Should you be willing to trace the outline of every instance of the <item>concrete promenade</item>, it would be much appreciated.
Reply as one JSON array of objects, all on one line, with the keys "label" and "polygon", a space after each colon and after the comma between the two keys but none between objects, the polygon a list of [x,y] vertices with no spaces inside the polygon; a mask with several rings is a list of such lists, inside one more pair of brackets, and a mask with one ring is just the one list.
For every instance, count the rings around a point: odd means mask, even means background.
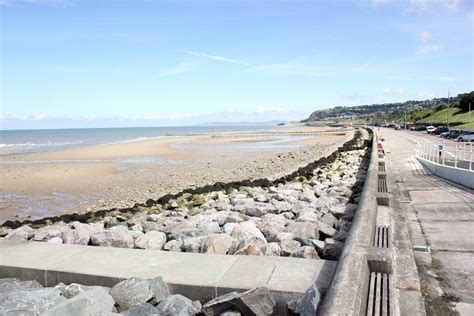
[{"label": "concrete promenade", "polygon": [[206,302],[223,294],[234,291],[240,292],[257,287],[265,286],[270,289],[277,303],[276,314],[283,313],[286,302],[302,295],[315,282],[323,292],[328,287],[337,262],[333,261],[282,257],[240,256],[170,252],[151,250],[130,249],[57,244],[29,241],[11,241],[1,239],[0,244],[0,278],[14,277],[26,280],[36,280],[46,286],[53,286],[60,282],[92,285],[113,286],[121,280],[133,277],[152,278],[160,276],[167,282],[171,292],[185,295],[191,299]]},{"label": "concrete promenade", "polygon": [[415,140],[423,140],[425,136],[415,132],[398,131],[381,128],[379,133],[385,138],[384,146],[386,157],[394,187],[392,194],[395,202],[393,206],[394,212],[399,214],[407,223],[410,230],[411,243],[413,247],[426,311],[427,315],[456,315],[456,311],[463,315],[474,315],[474,195],[472,190],[434,176],[421,165],[415,157]]}]

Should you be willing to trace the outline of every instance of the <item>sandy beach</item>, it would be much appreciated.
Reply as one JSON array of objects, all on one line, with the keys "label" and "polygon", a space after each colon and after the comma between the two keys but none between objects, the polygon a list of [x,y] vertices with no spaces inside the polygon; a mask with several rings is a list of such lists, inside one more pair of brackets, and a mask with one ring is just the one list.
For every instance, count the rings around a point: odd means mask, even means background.
[{"label": "sandy beach", "polygon": [[225,182],[261,178],[275,178],[293,171],[327,154],[352,137],[352,130],[345,130],[344,135],[304,136],[297,133],[336,132],[338,128],[293,126],[275,129],[274,134],[264,135],[225,135],[177,136],[160,138],[151,140],[92,146],[52,152],[0,155],[1,180],[0,185],[0,222],[10,219],[38,218],[47,216],[117,207],[125,207],[144,202],[148,199],[155,199],[167,193],[176,193],[185,188],[203,185],[220,181]]}]

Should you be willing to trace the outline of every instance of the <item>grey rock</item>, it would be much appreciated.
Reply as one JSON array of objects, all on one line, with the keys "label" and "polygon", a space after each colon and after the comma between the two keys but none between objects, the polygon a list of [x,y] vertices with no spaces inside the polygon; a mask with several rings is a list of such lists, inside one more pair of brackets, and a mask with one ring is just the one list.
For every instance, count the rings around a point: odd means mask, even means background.
[{"label": "grey rock", "polygon": [[312,210],[304,210],[299,212],[298,216],[295,221],[298,222],[316,222],[318,221],[318,217],[316,213]]},{"label": "grey rock", "polygon": [[163,249],[169,251],[177,252],[181,252],[181,248],[183,244],[182,240],[178,241],[179,240],[170,240],[164,245]]},{"label": "grey rock", "polygon": [[41,288],[43,287],[40,283],[35,280],[29,281],[22,281],[18,279],[14,278],[3,278],[5,279],[0,279],[0,293],[4,293],[23,290]]},{"label": "grey rock", "polygon": [[281,252],[281,248],[279,244],[276,242],[270,242],[269,244],[268,242],[267,249],[265,255],[270,256],[280,256]]},{"label": "grey rock", "polygon": [[227,310],[219,314],[219,316],[239,316],[243,315],[239,312],[235,310]]},{"label": "grey rock", "polygon": [[72,298],[61,303],[53,307],[41,315],[48,316],[61,316],[68,315],[87,316],[99,312],[114,312],[114,299],[107,292],[107,291],[100,287],[96,287],[82,292]]},{"label": "grey rock", "polygon": [[339,222],[339,220],[333,215],[329,213],[326,213],[328,214],[324,214],[320,219],[320,222],[324,223],[334,228],[338,228]]},{"label": "grey rock", "polygon": [[264,254],[260,249],[259,247],[254,244],[250,243],[241,248],[236,252],[235,251],[234,255],[246,255],[259,256],[263,256]]},{"label": "grey rock", "polygon": [[317,252],[314,247],[308,246],[302,246],[304,247],[300,247],[297,251],[292,252],[291,255],[293,257],[311,259],[318,259],[319,257]]},{"label": "grey rock", "polygon": [[272,242],[277,241],[277,237],[282,231],[283,233],[285,229],[285,225],[284,223],[276,222],[264,222],[259,225],[259,228],[264,235],[267,240],[267,241]]},{"label": "grey rock", "polygon": [[189,299],[181,295],[177,294],[173,295],[170,295],[157,306],[159,310],[163,315],[184,316],[191,315],[195,315],[201,312],[201,308],[202,308],[201,304],[197,301],[193,302]]},{"label": "grey rock", "polygon": [[300,243],[294,240],[290,239],[285,239],[280,242],[281,251],[281,255],[285,256],[289,256],[295,253],[300,249],[301,245]]},{"label": "grey rock", "polygon": [[31,289],[27,289],[9,292],[0,293],[0,315],[39,315],[43,313],[47,310],[67,300],[61,294],[60,289],[50,288],[33,288]]},{"label": "grey rock", "polygon": [[57,244],[62,244],[63,242],[62,238],[58,237],[54,237],[50,239],[46,242],[50,243]]},{"label": "grey rock", "polygon": [[305,292],[305,294],[302,299],[301,304],[300,315],[303,316],[312,316],[317,315],[317,311],[319,303],[321,299],[321,295],[315,283]]},{"label": "grey rock", "polygon": [[217,315],[230,309],[232,310],[236,310],[245,315],[273,315],[273,309],[276,304],[269,289],[265,287],[260,288],[256,288],[242,293],[232,292],[221,296],[208,302],[203,306],[203,310],[206,315]]},{"label": "grey rock", "polygon": [[95,232],[95,229],[86,224],[78,223],[72,223],[72,228],[67,230],[63,231],[61,238],[62,238],[65,244],[71,244],[88,245],[90,239],[91,233]]},{"label": "grey rock", "polygon": [[152,315],[161,316],[162,314],[160,310],[156,307],[148,303],[140,303],[121,313],[121,315],[128,316],[145,316]]},{"label": "grey rock", "polygon": [[205,237],[203,245],[203,253],[220,254],[233,254],[236,250],[238,246],[237,240],[230,236],[226,234],[214,234]]},{"label": "grey rock", "polygon": [[306,222],[292,222],[286,227],[286,231],[292,233],[297,237],[307,238],[312,239],[319,239],[319,231],[318,226],[316,223]]},{"label": "grey rock", "polygon": [[326,240],[325,238],[325,243],[323,251],[323,257],[326,259],[337,260],[339,257],[342,251],[344,243],[338,241],[331,238],[327,238]]},{"label": "grey rock", "polygon": [[14,240],[27,240],[33,237],[34,235],[34,230],[29,226],[25,225],[11,231],[6,235],[5,239]]},{"label": "grey rock", "polygon": [[157,278],[149,280],[138,278],[131,278],[118,283],[111,289],[110,293],[121,311],[126,310],[137,304],[147,302],[154,297],[158,301],[162,300],[169,294],[169,290],[162,280],[161,278]]},{"label": "grey rock", "polygon": [[11,228],[7,227],[0,227],[0,238],[2,238],[8,235],[12,230]]},{"label": "grey rock", "polygon": [[110,229],[97,232],[92,234],[90,238],[92,244],[98,246],[114,247],[123,248],[134,248],[134,242],[133,237],[126,227],[120,226],[115,226]]},{"label": "grey rock", "polygon": [[271,204],[275,207],[275,211],[276,213],[280,213],[292,211],[293,207],[289,202],[283,201],[279,201],[275,199],[271,199]]},{"label": "grey rock", "polygon": [[238,241],[238,249],[243,248],[249,244],[255,244],[259,248],[262,253],[266,253],[267,242],[263,233],[259,230],[254,222],[250,221],[246,221],[238,224],[236,226],[232,231],[230,235]]},{"label": "grey rock", "polygon": [[156,231],[150,231],[138,237],[135,241],[135,247],[138,248],[142,249],[161,250],[165,244],[166,242],[166,236],[164,233]]},{"label": "grey rock", "polygon": [[330,226],[325,223],[321,222],[318,223],[319,231],[320,235],[324,238],[330,237],[334,236],[337,232],[334,228]]},{"label": "grey rock", "polygon": [[106,287],[96,286],[87,286],[75,283],[73,283],[69,285],[57,286],[56,287],[60,289],[63,295],[64,296],[69,299],[83,292],[99,288],[107,292],[108,294],[110,291],[110,289]]}]

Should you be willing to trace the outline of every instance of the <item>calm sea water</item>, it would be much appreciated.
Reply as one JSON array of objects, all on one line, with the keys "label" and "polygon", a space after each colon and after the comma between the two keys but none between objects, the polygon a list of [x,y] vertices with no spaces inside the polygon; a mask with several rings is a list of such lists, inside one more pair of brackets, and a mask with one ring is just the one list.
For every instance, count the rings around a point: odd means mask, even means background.
[{"label": "calm sea water", "polygon": [[187,126],[183,127],[159,127],[137,128],[104,128],[82,129],[65,129],[43,130],[0,130],[0,154],[5,154],[46,151],[53,151],[77,147],[89,146],[91,145],[116,143],[143,140],[186,134],[236,133],[242,132],[263,133],[276,127],[270,126],[216,126],[212,127],[206,126]]}]

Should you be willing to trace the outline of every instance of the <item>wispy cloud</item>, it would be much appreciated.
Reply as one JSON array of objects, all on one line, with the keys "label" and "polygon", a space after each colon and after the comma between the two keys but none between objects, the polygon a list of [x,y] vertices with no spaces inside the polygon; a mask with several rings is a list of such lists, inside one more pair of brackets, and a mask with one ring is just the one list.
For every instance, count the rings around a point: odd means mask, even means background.
[{"label": "wispy cloud", "polygon": [[189,62],[184,61],[179,63],[174,67],[166,70],[165,70],[159,73],[158,72],[158,76],[170,76],[177,75],[185,73],[192,71],[195,67],[195,65]]},{"label": "wispy cloud", "polygon": [[251,64],[246,62],[221,56],[213,55],[201,52],[191,51],[187,51],[186,53],[190,55],[196,56],[223,62],[241,65],[247,66],[251,66]]},{"label": "wispy cloud", "polygon": [[419,33],[420,42],[419,45],[416,50],[416,55],[426,55],[440,51],[443,49],[443,45],[432,41],[432,35],[428,32],[424,31]]},{"label": "wispy cloud", "polygon": [[431,77],[427,77],[427,79],[441,81],[449,82],[453,82],[457,81],[457,79],[456,77],[448,76],[429,76]]}]

